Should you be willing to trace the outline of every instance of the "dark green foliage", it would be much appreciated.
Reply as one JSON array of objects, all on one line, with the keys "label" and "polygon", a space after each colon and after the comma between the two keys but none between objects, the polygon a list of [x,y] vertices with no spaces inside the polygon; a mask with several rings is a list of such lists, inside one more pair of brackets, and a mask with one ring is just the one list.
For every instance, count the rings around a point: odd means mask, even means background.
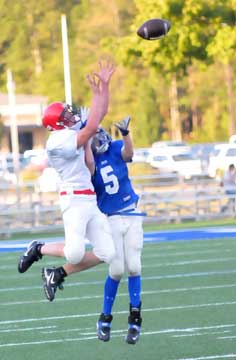
[{"label": "dark green foliage", "polygon": [[[135,146],[146,146],[157,140],[171,137],[169,89],[173,74],[177,76],[177,86],[184,91],[178,93],[180,121],[184,122],[187,114],[191,114],[194,100],[202,118],[201,124],[194,129],[190,128],[184,135],[187,140],[196,142],[203,139],[207,141],[227,140],[229,124],[227,84],[224,74],[224,65],[230,63],[232,74],[232,88],[235,95],[236,51],[236,5],[234,0],[164,0],[80,0],[69,1],[55,0],[20,0],[14,1],[0,0],[0,92],[6,92],[6,71],[9,67],[13,72],[17,93],[38,94],[47,96],[49,101],[64,100],[64,80],[61,32],[61,15],[66,13],[67,19],[73,103],[89,105],[91,92],[86,80],[86,74],[93,70],[96,65],[98,58],[108,56],[116,61],[118,68],[111,85],[112,94],[109,116],[104,120],[105,127],[111,127],[112,122],[117,121],[128,113],[133,117],[132,130]],[[137,37],[136,31],[140,24],[149,18],[166,17],[171,23],[171,29],[167,36],[157,41],[146,41]],[[193,89],[189,89],[189,67],[193,68],[191,75],[195,80]],[[234,117],[231,112],[231,126]]]}]

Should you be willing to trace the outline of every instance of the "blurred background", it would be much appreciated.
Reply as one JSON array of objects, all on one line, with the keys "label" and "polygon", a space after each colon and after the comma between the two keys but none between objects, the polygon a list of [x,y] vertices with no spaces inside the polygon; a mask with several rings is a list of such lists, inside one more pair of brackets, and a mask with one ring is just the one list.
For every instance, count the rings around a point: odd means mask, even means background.
[{"label": "blurred background", "polygon": [[[130,127],[135,149],[134,161],[130,166],[130,173],[140,197],[140,207],[148,213],[145,222],[169,222],[198,221],[205,219],[235,217],[234,193],[236,188],[235,179],[226,187],[224,177],[231,163],[236,165],[236,26],[236,0],[129,0],[75,0],[71,1],[51,0],[24,0],[11,2],[0,0],[0,220],[0,231],[4,236],[23,229],[48,229],[52,225],[62,227],[57,200],[58,176],[48,165],[44,148],[48,133],[41,125],[42,111],[51,101],[66,101],[62,38],[62,16],[66,18],[72,101],[76,106],[89,105],[91,94],[85,76],[96,67],[99,59],[109,57],[117,64],[117,70],[112,80],[109,113],[102,124],[115,138],[119,137],[112,124],[130,114],[132,119]],[[152,18],[163,18],[171,22],[171,29],[165,38],[154,41],[141,40],[135,33],[143,22]]]}]

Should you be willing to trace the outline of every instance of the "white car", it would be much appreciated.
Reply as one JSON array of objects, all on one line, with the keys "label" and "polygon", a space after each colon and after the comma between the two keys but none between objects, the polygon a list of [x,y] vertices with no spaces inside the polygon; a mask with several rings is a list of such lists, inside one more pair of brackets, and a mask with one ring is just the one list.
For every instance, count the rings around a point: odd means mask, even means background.
[{"label": "white car", "polygon": [[216,145],[211,155],[210,154],[208,169],[208,173],[210,177],[217,177],[221,178],[223,174],[226,170],[228,170],[230,164],[234,164],[236,167],[236,144],[228,143],[223,143],[225,144],[220,144]]},{"label": "white car", "polygon": [[148,157],[150,153],[150,148],[138,148],[134,149],[134,154],[132,160],[134,163],[139,162],[146,162]]},{"label": "white car", "polygon": [[190,147],[186,142],[180,141],[157,141],[152,144],[151,150],[152,152],[156,152],[160,150],[165,150],[169,152],[167,153],[179,153],[190,152]]},{"label": "white car", "polygon": [[201,160],[193,157],[191,153],[183,152],[185,153],[176,153],[174,154],[162,151],[158,151],[160,152],[153,153],[149,156],[147,160],[153,168],[157,168],[162,173],[177,173],[186,179],[191,179],[192,177],[204,175],[202,173]]}]

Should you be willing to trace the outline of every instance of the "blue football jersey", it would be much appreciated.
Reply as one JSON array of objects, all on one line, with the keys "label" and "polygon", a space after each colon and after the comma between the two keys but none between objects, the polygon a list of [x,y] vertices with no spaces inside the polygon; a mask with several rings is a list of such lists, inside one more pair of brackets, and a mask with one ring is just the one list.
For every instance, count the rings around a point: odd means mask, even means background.
[{"label": "blue football jersey", "polygon": [[94,156],[95,160],[95,173],[92,180],[97,196],[98,208],[104,213],[108,215],[121,210],[134,203],[137,203],[139,197],[134,191],[128,176],[128,168],[126,162],[122,158],[121,150],[123,146],[123,140],[111,141],[108,149],[105,153],[96,155]]}]

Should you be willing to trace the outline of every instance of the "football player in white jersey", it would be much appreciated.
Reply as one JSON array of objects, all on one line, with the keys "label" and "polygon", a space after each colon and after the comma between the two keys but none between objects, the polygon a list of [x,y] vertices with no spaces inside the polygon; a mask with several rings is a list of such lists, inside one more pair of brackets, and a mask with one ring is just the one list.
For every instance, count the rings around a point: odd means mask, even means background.
[{"label": "football player in white jersey", "polygon": [[130,305],[129,304],[128,331],[126,337],[126,342],[130,344],[134,344],[138,341],[140,334],[142,321],[141,314],[141,255],[143,244],[142,214],[137,208],[138,196],[135,192],[130,181],[128,174],[127,162],[131,161],[133,154],[133,147],[128,128],[130,117],[126,117],[124,120],[116,124],[122,135],[123,139],[121,140],[112,141],[111,137],[103,128],[99,128],[96,134],[93,138],[91,148],[86,147],[86,162],[93,176],[92,180],[97,195],[98,207],[108,217],[116,250],[116,254],[109,266],[109,274],[105,282],[104,289],[104,296],[102,312],[97,323],[97,334],[99,339],[103,341],[109,341],[110,337],[111,322],[113,318],[112,313],[112,309],[116,296],[120,281],[125,271],[127,271],[128,277],[128,286]]},{"label": "football player in white jersey", "polygon": [[[55,268],[42,268],[45,295],[51,302],[54,298],[57,288],[62,289],[65,276],[77,271],[81,271],[103,262],[110,263],[115,254],[115,250],[109,225],[106,217],[97,207],[96,195],[91,180],[91,175],[85,163],[85,156],[84,147],[88,141],[96,132],[98,127],[108,110],[109,100],[109,85],[111,77],[115,70],[115,66],[109,61],[99,61],[99,71],[87,77],[93,93],[90,111],[87,119],[82,119],[83,108],[75,112],[71,106],[60,102],[54,102],[45,109],[42,120],[43,126],[49,130],[50,134],[46,146],[49,162],[52,167],[56,169],[60,177],[60,206],[63,218],[65,237],[65,243],[62,247],[57,244],[46,244],[35,241],[31,242],[26,251],[21,257],[18,264],[18,272],[23,273],[36,261],[40,260],[43,255],[64,256],[68,263],[61,267]],[[84,251],[87,238],[93,246],[93,251],[89,252]],[[83,120],[87,120],[85,127]]]}]

